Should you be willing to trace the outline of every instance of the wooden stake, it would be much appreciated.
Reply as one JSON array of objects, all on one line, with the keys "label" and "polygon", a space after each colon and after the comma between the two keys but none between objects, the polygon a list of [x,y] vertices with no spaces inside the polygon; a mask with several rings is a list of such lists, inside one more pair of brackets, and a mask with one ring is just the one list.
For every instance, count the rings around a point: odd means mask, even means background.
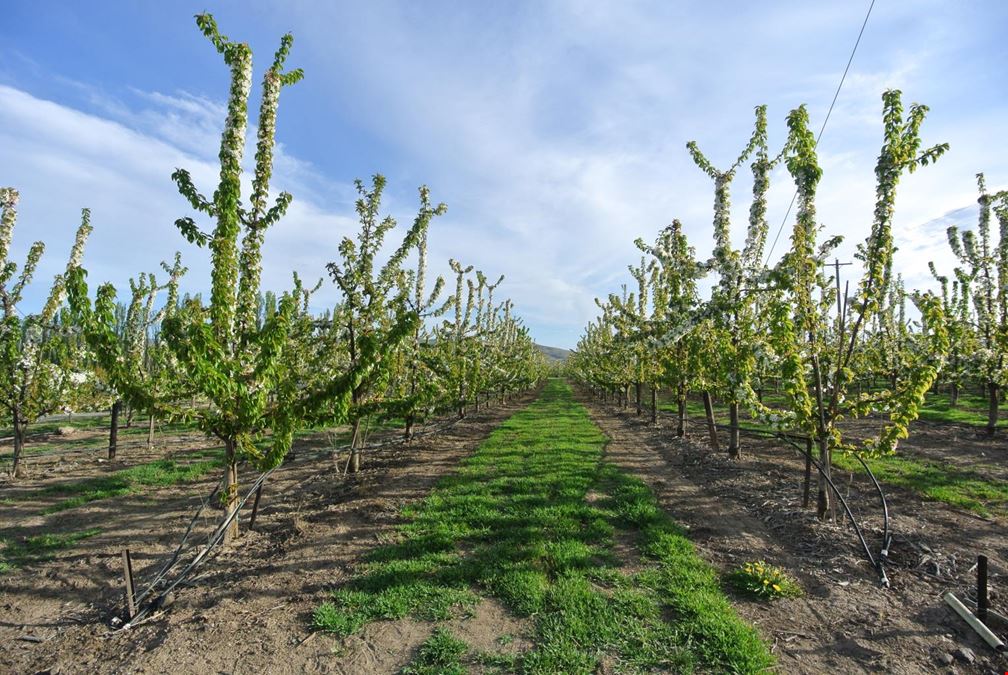
[{"label": "wooden stake", "polygon": [[261,495],[263,485],[261,482],[256,491],[253,507],[250,519],[249,528],[250,532],[254,527],[255,523]]},{"label": "wooden stake", "polygon": [[986,621],[988,617],[988,558],[984,555],[979,555],[977,559],[977,617],[982,621]]},{"label": "wooden stake", "polygon": [[125,586],[127,609],[127,616],[128,620],[132,620],[136,613],[133,575],[129,550],[125,547],[122,552],[123,565],[124,569]]},{"label": "wooden stake", "polygon": [[703,391],[703,401],[707,419],[711,445],[714,452],[719,452],[719,446],[716,426],[714,421],[712,401],[711,396],[709,391]]}]

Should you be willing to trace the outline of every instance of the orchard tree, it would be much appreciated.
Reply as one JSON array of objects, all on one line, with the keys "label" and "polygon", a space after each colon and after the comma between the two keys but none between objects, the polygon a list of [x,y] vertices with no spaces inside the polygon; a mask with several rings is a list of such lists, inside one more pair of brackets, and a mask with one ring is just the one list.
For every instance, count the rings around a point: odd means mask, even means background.
[{"label": "orchard tree", "polygon": [[351,419],[352,425],[350,469],[355,474],[360,468],[361,422],[364,417],[374,412],[389,387],[394,354],[404,334],[419,340],[420,320],[419,312],[408,306],[403,263],[410,251],[426,241],[426,235],[432,217],[446,212],[444,203],[431,209],[427,187],[422,187],[420,212],[398,248],[383,266],[377,269],[375,260],[380,251],[386,235],[397,223],[392,217],[380,218],[381,197],[385,186],[385,177],[376,174],[373,178],[370,191],[359,181],[355,182],[360,198],[355,202],[361,225],[357,242],[345,237],[339,247],[341,261],[328,264],[329,274],[342,293],[343,301],[334,313],[334,322],[343,329],[350,362],[357,362],[364,343],[374,354],[381,354],[380,345],[389,351],[388,359],[384,357],[358,381],[352,393]]},{"label": "orchard tree", "polygon": [[[972,292],[976,323],[976,337],[979,348],[976,353],[975,368],[988,396],[988,412],[987,433],[993,435],[996,430],[1001,389],[1008,385],[1008,369],[1005,358],[1008,347],[1008,190],[992,194],[987,191],[984,175],[980,172],[977,176],[979,192],[979,220],[976,232],[967,231],[960,234],[957,227],[952,226],[947,229],[948,241],[953,252],[965,268],[964,272],[957,272],[958,279],[969,278],[975,285]],[[994,242],[991,235],[991,222],[992,210],[999,222],[998,241]]]},{"label": "orchard tree", "polygon": [[[739,428],[739,408],[755,374],[757,345],[761,338],[755,331],[756,295],[751,289],[764,277],[763,251],[767,235],[766,202],[770,172],[783,156],[783,152],[771,160],[767,147],[766,105],[756,109],[755,129],[748,144],[732,165],[723,170],[716,169],[694,142],[688,143],[687,147],[696,165],[714,180],[714,245],[713,256],[706,266],[718,273],[718,283],[713,289],[707,313],[716,332],[712,337],[717,341],[721,376],[717,379],[728,403],[730,419],[729,456],[735,459],[741,455]],[[751,166],[754,178],[753,195],[745,244],[741,250],[734,249],[731,242],[730,207],[730,186],[738,169],[754,152],[756,157]]]},{"label": "orchard tree", "polygon": [[[791,239],[793,245],[775,271],[774,281],[782,291],[771,305],[771,344],[780,358],[783,387],[791,407],[785,411],[774,411],[751,402],[763,419],[782,428],[798,428],[815,440],[824,476],[829,478],[834,448],[870,454],[893,452],[899,440],[907,435],[908,425],[917,417],[925,395],[935,379],[948,350],[948,335],[939,299],[928,293],[912,296],[922,316],[923,343],[915,351],[901,355],[906,367],[890,390],[857,394],[849,390],[859,375],[871,370],[873,362],[863,333],[882,309],[882,296],[892,272],[893,250],[892,222],[895,206],[896,189],[903,173],[913,171],[938,159],[947,150],[947,143],[921,150],[920,128],[928,108],[914,104],[905,117],[899,91],[887,91],[883,97],[884,140],[876,168],[877,196],[871,233],[861,248],[865,269],[853,299],[842,288],[836,271],[831,279],[824,271],[830,253],[839,242],[838,236],[819,244],[820,225],[816,221],[815,196],[822,174],[804,106],[792,111],[788,118],[792,150],[787,159],[788,169],[795,181],[798,194],[798,212]],[[887,421],[877,435],[864,440],[860,447],[843,440],[838,423],[842,419],[862,416],[873,412],[885,413]],[[818,517],[825,518],[831,500],[824,480],[819,481]]]},{"label": "orchard tree", "polygon": [[420,207],[414,227],[418,229],[417,247],[417,266],[415,270],[407,270],[403,284],[409,308],[420,320],[416,325],[411,340],[405,350],[403,404],[405,425],[404,438],[408,441],[413,438],[415,424],[434,413],[438,401],[444,393],[441,378],[437,375],[436,352],[432,344],[432,336],[426,325],[426,320],[442,317],[451,306],[451,299],[438,305],[438,300],[446,282],[442,276],[437,277],[433,288],[428,295],[426,288],[427,260],[427,240],[429,225],[433,217],[443,215],[447,210],[443,202],[432,208],[428,188],[423,185],[420,189]]},{"label": "orchard tree", "polygon": [[18,191],[12,188],[0,188],[0,301],[3,313],[0,328],[0,395],[14,430],[14,448],[11,475],[16,477],[22,474],[22,458],[27,428],[40,417],[62,409],[72,385],[86,377],[77,371],[82,356],[65,334],[65,322],[57,322],[57,314],[65,298],[67,278],[80,263],[87,237],[91,233],[90,212],[85,208],[64,273],[55,277],[46,301],[40,312],[26,314],[19,307],[25,289],[32,279],[45,247],[43,241],[33,243],[19,274],[17,264],[8,258],[17,217]]},{"label": "orchard tree", "polygon": [[190,241],[211,251],[211,289],[209,306],[194,297],[162,322],[162,336],[191,384],[210,405],[195,408],[156,398],[138,375],[124,366],[113,327],[115,289],[107,284],[100,288],[92,308],[83,271],[75,273],[70,299],[92,348],[125,396],[139,407],[169,419],[194,419],[201,429],[223,441],[225,464],[225,545],[238,536],[238,462],[245,458],[260,470],[278,465],[290,448],[294,432],[302,427],[346,421],[352,393],[380,361],[385,345],[368,340],[342,372],[324,382],[312,381],[291,357],[301,348],[291,339],[305,334],[305,290],[299,281],[279,298],[275,313],[260,325],[258,313],[261,281],[261,250],[266,230],[280,220],[291,202],[291,195],[282,191],[271,206],[269,200],[277,110],[281,89],[302,79],[302,70],[283,70],[293,39],[286,34],[263,80],[252,191],[247,207],[241,199],[242,158],[245,146],[252,67],[250,46],[223,37],[209,13],[196,16],[197,26],[223,56],[231,72],[231,85],[220,149],[220,180],[210,200],[197,191],[188,172],[180,168],[172,175],[181,193],[195,210],[216,221],[213,231],[204,233],[190,216],[175,221],[181,233]]},{"label": "orchard tree", "polygon": [[974,324],[971,300],[971,292],[972,278],[960,268],[956,268],[954,273],[956,278],[951,280],[951,291],[948,277],[938,273],[933,262],[929,262],[929,269],[940,285],[943,312],[946,318],[949,333],[950,349],[948,360],[940,375],[949,387],[949,404],[953,407],[957,406],[961,389],[968,377],[971,360],[977,349],[977,336],[973,329]]}]

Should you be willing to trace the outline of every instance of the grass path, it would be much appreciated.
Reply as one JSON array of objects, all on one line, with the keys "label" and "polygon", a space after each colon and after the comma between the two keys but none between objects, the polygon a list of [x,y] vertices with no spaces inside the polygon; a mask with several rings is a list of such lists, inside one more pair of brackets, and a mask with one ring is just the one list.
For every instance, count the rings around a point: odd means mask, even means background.
[{"label": "grass path", "polygon": [[[314,611],[316,628],[347,636],[375,621],[412,617],[435,622],[463,614],[484,596],[499,598],[516,615],[531,618],[534,646],[522,655],[476,653],[441,627],[432,626],[432,635],[405,673],[465,673],[467,664],[504,672],[551,673],[593,673],[600,667],[626,671],[661,669],[671,671],[758,672],[772,665],[772,657],[754,630],[737,617],[723,593],[714,570],[700,559],[680,529],[659,509],[648,487],[603,460],[606,440],[564,382],[551,379],[539,399],[503,423],[453,475],[443,480],[428,498],[405,514],[411,522],[401,528],[399,540],[374,550],[357,575]],[[616,542],[633,542],[634,554],[616,556]]]}]

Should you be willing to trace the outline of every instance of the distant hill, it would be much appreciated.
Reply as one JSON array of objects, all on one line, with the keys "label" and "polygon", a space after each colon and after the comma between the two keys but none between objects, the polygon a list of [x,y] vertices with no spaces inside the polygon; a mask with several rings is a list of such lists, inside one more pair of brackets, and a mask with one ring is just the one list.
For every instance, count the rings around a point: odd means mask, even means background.
[{"label": "distant hill", "polygon": [[560,348],[546,346],[537,344],[537,348],[546,356],[549,361],[565,361],[571,352],[571,350]]}]

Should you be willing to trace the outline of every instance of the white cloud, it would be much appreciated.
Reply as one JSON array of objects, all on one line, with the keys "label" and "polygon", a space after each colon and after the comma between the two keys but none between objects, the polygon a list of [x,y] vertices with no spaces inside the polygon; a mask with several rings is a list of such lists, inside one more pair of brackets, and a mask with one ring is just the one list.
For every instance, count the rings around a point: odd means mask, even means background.
[{"label": "white cloud", "polygon": [[[413,216],[416,183],[425,180],[450,212],[434,223],[430,235],[432,270],[446,275],[449,256],[508,277],[500,292],[511,296],[539,340],[569,347],[596,310],[591,298],[617,290],[638,256],[633,239],[651,239],[674,218],[680,218],[701,257],[710,253],[712,185],[685,153],[685,142],[695,138],[716,165],[729,164],[749,136],[754,105],[768,103],[772,147],[784,142],[786,111],[806,101],[817,131],[864,15],[849,5],[744,3],[685,9],[670,3],[593,4],[556,2],[479,8],[374,4],[266,6],[260,14],[294,28],[297,58],[308,76],[297,88],[315,107],[395,149],[386,203],[404,226]],[[985,87],[978,51],[998,41],[976,29],[997,21],[933,0],[925,9],[888,3],[877,6],[820,147],[824,175],[817,206],[827,232],[848,237],[839,255],[848,258],[870,227],[874,197],[874,166],[881,137],[881,90],[894,86],[933,105],[923,133],[927,142],[949,141],[953,148],[938,164],[904,179],[896,207],[897,266],[911,283],[928,283],[927,260],[950,264],[943,234],[934,220],[975,202],[974,173],[985,169],[992,184],[1008,183],[1008,161],[992,149],[991,139],[1002,138],[1008,105],[1000,88]],[[96,278],[120,279],[149,268],[182,244],[171,222],[188,211],[167,177],[176,165],[192,169],[204,191],[212,192],[222,103],[205,93],[163,92],[153,80],[148,91],[105,92],[82,85],[102,118],[36,99],[15,89],[0,89],[0,154],[11,181],[26,188],[22,223],[41,223],[49,241],[69,241],[79,205],[94,206],[96,231],[88,253]],[[338,239],[354,230],[352,186],[327,174],[329,158],[343,153],[343,141],[324,128],[308,130],[309,144],[278,147],[275,186],[295,193],[290,216],[267,235],[266,283],[286,288],[291,267],[314,279],[334,255]],[[780,225],[794,189],[785,171],[777,171],[770,193],[771,239]],[[735,241],[743,240],[752,181],[743,168],[733,190]],[[196,286],[207,282],[205,255],[185,245]],[[775,255],[787,246],[791,222],[784,224]],[[351,160],[367,167],[372,158],[355,155]],[[972,88],[980,104],[961,96]],[[286,110],[281,102],[281,142]]]}]

